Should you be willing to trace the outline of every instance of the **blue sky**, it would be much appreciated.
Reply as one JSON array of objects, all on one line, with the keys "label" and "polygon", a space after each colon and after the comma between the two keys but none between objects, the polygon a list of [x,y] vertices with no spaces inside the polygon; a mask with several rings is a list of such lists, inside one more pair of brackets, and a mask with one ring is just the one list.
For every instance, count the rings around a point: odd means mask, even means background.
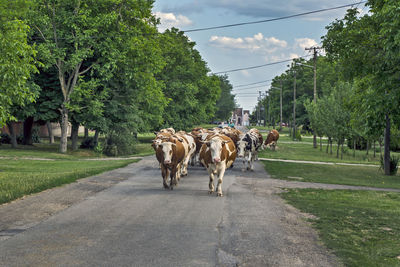
[{"label": "blue sky", "polygon": [[[321,38],[326,32],[325,27],[336,18],[343,18],[346,8],[311,15],[272,22],[197,32],[190,32],[186,35],[196,43],[196,48],[207,63],[212,72],[218,72],[259,65],[309,54],[304,48],[320,44]],[[264,0],[156,0],[153,11],[161,20],[160,31],[173,26],[183,30],[216,26],[244,22],[255,21],[291,15],[305,12],[360,2],[356,0],[305,0],[301,1],[295,0],[278,1]],[[227,73],[230,81],[233,85],[237,103],[241,107],[252,110],[256,106],[258,90],[264,92],[268,90],[270,83],[265,83],[254,86],[234,88],[237,86],[271,79],[285,71],[288,62],[256,69]],[[363,9],[365,5],[361,4],[357,8]]]}]

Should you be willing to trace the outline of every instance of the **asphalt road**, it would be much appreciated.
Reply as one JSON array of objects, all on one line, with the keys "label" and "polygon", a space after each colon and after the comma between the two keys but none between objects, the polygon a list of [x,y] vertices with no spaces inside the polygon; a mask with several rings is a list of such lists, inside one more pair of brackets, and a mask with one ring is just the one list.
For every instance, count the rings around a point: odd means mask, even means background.
[{"label": "asphalt road", "polygon": [[[268,175],[257,162],[254,172],[242,172],[239,162],[225,173],[223,188],[224,198],[208,194],[208,178],[206,170],[201,166],[189,167],[189,175],[183,178],[177,187],[172,191],[162,189],[162,179],[155,157],[146,157],[141,161],[97,179],[117,179],[118,181],[79,200],[72,201],[79,198],[81,187],[71,185],[53,192],[53,199],[71,197],[71,204],[47,216],[36,216],[36,223],[33,218],[20,223],[21,227],[0,231],[0,266],[338,266],[338,261],[321,244],[315,232],[305,220],[306,216],[284,203],[276,193],[281,189],[270,186]],[[19,205],[18,217],[34,201],[38,207],[45,204],[40,195],[1,207],[0,208],[0,225],[14,209],[13,205]],[[92,185],[96,183],[96,177],[90,179]],[[74,194],[68,190],[75,187]],[[31,215],[36,212],[29,208]],[[52,194],[50,190],[42,194]]]}]

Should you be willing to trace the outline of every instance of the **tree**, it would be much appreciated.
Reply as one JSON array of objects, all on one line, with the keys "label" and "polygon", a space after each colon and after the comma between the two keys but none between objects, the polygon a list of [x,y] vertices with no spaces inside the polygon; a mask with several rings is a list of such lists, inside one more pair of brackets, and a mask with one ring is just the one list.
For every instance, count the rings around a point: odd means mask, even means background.
[{"label": "tree", "polygon": [[356,9],[349,9],[343,20],[336,20],[327,27],[328,31],[323,38],[323,45],[329,58],[339,63],[342,70],[343,76],[349,80],[369,76],[370,83],[371,87],[364,88],[374,93],[375,98],[380,99],[384,99],[383,105],[370,107],[386,115],[378,120],[385,120],[385,142],[384,165],[385,174],[390,175],[390,135],[391,121],[396,120],[399,116],[399,111],[397,106],[400,101],[399,87],[400,83],[398,76],[400,68],[398,62],[400,58],[398,51],[400,47],[400,21],[398,11],[400,3],[394,0],[382,1],[371,0],[366,3],[370,8],[370,12],[360,18]]},{"label": "tree", "polygon": [[28,25],[22,20],[29,7],[29,2],[25,0],[17,0],[15,1],[0,1],[0,104],[0,127],[4,125],[5,123],[16,119],[11,113],[11,109],[13,105],[23,106],[34,101],[36,97],[35,91],[32,91],[32,88],[28,82],[32,73],[38,72],[35,63],[36,49],[29,45],[27,40],[29,29]]},{"label": "tree", "polygon": [[232,88],[233,88],[229,81],[227,76],[225,74],[224,76],[220,76],[218,77],[220,81],[221,94],[216,104],[217,110],[215,114],[214,120],[220,121],[224,121],[228,120],[231,116],[232,112],[235,108],[236,106],[235,99],[235,95],[232,94]]},{"label": "tree", "polygon": [[209,121],[213,117],[216,110],[215,104],[220,95],[220,79],[214,75],[210,76],[206,75],[209,71],[205,61],[201,58],[200,53],[194,48],[195,43],[190,41],[184,33],[173,27],[171,30],[167,30],[161,35],[160,42],[164,60],[167,63],[161,73],[157,75],[159,81],[163,81],[165,85],[164,91],[164,95],[169,99],[169,103],[165,110],[164,121],[164,126],[173,127],[179,129],[187,129],[198,123]]},{"label": "tree", "polygon": [[56,66],[60,87],[63,97],[63,102],[60,108],[61,116],[61,131],[60,152],[64,154],[67,150],[67,130],[73,94],[79,85],[80,79],[93,76],[95,72],[103,80],[109,80],[115,71],[120,58],[126,55],[120,49],[122,45],[130,45],[131,38],[134,34],[143,38],[145,33],[150,35],[155,33],[155,26],[157,22],[151,12],[153,1],[138,0],[116,1],[118,0],[88,1],[73,0],[53,1],[37,1],[32,11],[30,22],[35,33],[41,37],[37,42],[37,46],[43,60],[47,66]]}]

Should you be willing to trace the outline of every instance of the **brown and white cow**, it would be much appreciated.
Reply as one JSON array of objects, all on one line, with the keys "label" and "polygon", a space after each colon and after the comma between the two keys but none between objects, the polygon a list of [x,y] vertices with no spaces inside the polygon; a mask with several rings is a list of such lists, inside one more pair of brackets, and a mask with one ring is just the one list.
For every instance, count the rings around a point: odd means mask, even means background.
[{"label": "brown and white cow", "polygon": [[235,145],[231,139],[224,135],[218,135],[208,136],[207,140],[203,141],[203,144],[200,151],[200,160],[202,164],[206,167],[209,174],[209,193],[212,194],[214,190],[214,175],[218,175],[218,180],[216,190],[218,196],[223,196],[222,189],[222,185],[224,173],[227,168],[231,167],[236,158],[236,149]]},{"label": "brown and white cow", "polygon": [[278,139],[279,139],[279,132],[276,130],[274,129],[269,132],[265,141],[264,146],[268,146],[274,151],[276,147]]},{"label": "brown and white cow", "polygon": [[240,131],[240,130],[229,127],[226,127],[222,129],[222,133],[231,138],[235,145],[240,139],[240,136],[244,134]]},{"label": "brown and white cow", "polygon": [[186,176],[187,174],[187,169],[189,161],[191,161],[196,151],[196,144],[194,138],[190,135],[188,134],[184,131],[180,131],[176,133],[176,136],[180,137],[185,149],[185,157],[182,163],[181,172],[182,176]]},{"label": "brown and white cow", "polygon": [[[180,176],[180,166],[185,156],[185,151],[184,147],[182,143],[178,138],[172,136],[167,139],[165,139],[157,145],[156,152],[156,157],[160,164],[161,168],[161,172],[163,180],[163,185],[165,189],[171,189],[172,191],[174,185],[177,185],[177,181]],[[170,175],[170,186],[167,182],[169,173]]]}]

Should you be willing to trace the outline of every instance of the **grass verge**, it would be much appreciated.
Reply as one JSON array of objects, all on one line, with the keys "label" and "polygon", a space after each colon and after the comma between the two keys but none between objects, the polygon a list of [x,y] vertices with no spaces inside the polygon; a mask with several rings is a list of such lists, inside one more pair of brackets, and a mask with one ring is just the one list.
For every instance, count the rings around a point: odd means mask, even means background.
[{"label": "grass verge", "polygon": [[335,184],[361,186],[366,186],[384,188],[395,188],[400,189],[400,172],[395,176],[386,176],[378,167],[358,166],[326,165],[308,164],[283,162],[261,161],[265,168],[272,178],[287,180],[293,180],[305,182],[313,182],[331,184]]},{"label": "grass verge", "polygon": [[131,163],[139,161],[137,160],[123,160],[101,161],[67,160],[28,160],[20,159],[16,160],[4,159],[0,159],[0,204],[12,201],[25,195],[36,193],[54,187],[73,182],[79,179],[97,174],[114,169],[124,167]]},{"label": "grass verge", "polygon": [[315,215],[317,219],[311,219],[313,226],[318,229],[321,238],[328,248],[332,249],[338,257],[342,259],[346,266],[400,266],[400,193],[394,193],[367,191],[329,190],[301,189],[292,189],[280,195],[292,205],[304,212]]}]

